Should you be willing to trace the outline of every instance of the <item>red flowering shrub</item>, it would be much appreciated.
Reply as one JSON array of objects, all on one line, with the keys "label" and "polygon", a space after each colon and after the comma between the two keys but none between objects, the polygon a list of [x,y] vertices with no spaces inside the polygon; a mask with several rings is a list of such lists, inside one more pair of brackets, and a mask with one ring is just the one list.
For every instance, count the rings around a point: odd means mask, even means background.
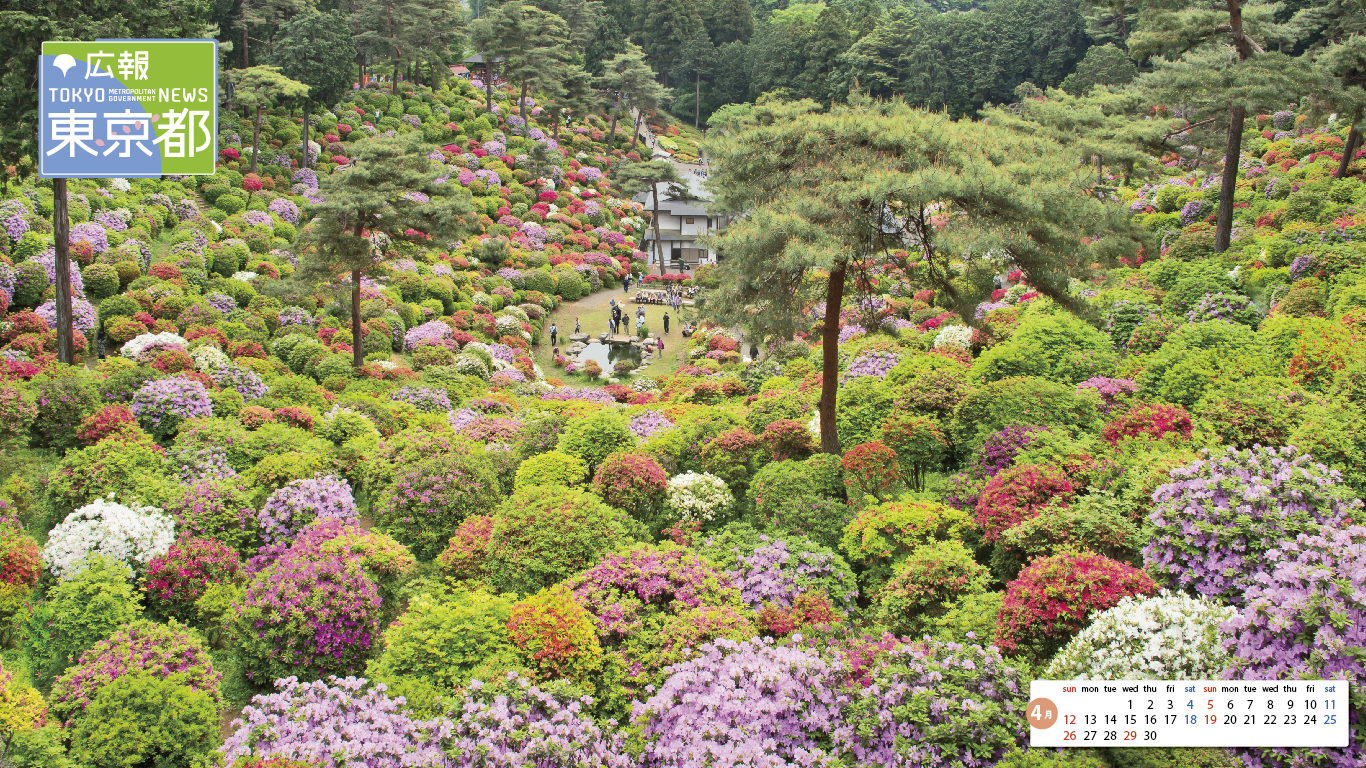
[{"label": "red flowering shrub", "polygon": [[1056,468],[1025,464],[1002,471],[988,482],[978,502],[976,522],[983,532],[983,538],[989,542],[995,542],[1004,531],[1037,515],[1039,510],[1051,502],[1064,504],[1072,498],[1074,489],[1064,473]]},{"label": "red flowering shrub", "polygon": [[613,385],[607,385],[604,389],[609,394],[619,403],[629,403],[631,396],[636,393],[631,388],[624,385],[617,384]]},{"label": "red flowering shrub", "polygon": [[882,501],[887,500],[902,483],[895,452],[881,442],[876,441],[858,445],[848,451],[840,461],[844,471],[844,482],[850,499],[858,499],[869,494]]},{"label": "red flowering shrub", "polygon": [[248,173],[243,179],[241,183],[241,188],[247,191],[252,192],[260,191],[262,188],[262,184],[258,175],[253,173]]},{"label": "red flowering shrub", "polygon": [[783,637],[807,627],[834,624],[840,622],[843,617],[832,605],[828,596],[823,592],[806,592],[795,597],[790,607],[784,608],[775,603],[765,605],[757,620],[760,628],[767,634],[777,637]]},{"label": "red flowering shrub", "polygon": [[649,519],[662,503],[668,482],[667,472],[652,458],[643,454],[615,453],[608,456],[597,468],[592,485],[592,491],[610,505],[627,512],[638,519]]},{"label": "red flowering shrub", "polygon": [[197,325],[188,328],[183,337],[188,341],[192,341],[203,338],[208,338],[216,341],[219,349],[226,348],[228,341],[225,334],[218,329],[211,326]]},{"label": "red flowering shrub", "polygon": [[8,344],[18,337],[25,334],[40,334],[49,330],[48,324],[42,317],[31,311],[25,310],[11,314],[6,319],[5,326],[0,329],[0,343]]},{"label": "red flowering shrub", "polygon": [[275,417],[274,413],[268,409],[259,406],[249,405],[242,408],[238,413],[238,417],[244,427],[249,430],[255,430],[266,424],[274,421]]},{"label": "red flowering shrub", "polygon": [[227,350],[228,356],[233,359],[245,357],[256,358],[265,360],[267,356],[261,344],[253,341],[237,341],[229,343]]},{"label": "red flowering shrub", "polygon": [[543,680],[568,679],[592,689],[595,680],[602,671],[603,653],[592,617],[562,585],[554,585],[515,605],[507,624],[508,639],[522,651],[526,663]]},{"label": "red flowering shrub", "polygon": [[711,337],[708,341],[708,347],[709,351],[720,351],[724,352],[733,351],[738,351],[739,346],[739,342],[727,336],[721,335],[717,335]]},{"label": "red flowering shrub", "polygon": [[280,421],[290,426],[297,427],[311,432],[313,428],[313,419],[311,415],[307,410],[296,407],[282,407],[274,409],[274,416]]},{"label": "red flowering shrub", "polygon": [[242,563],[234,551],[215,540],[184,537],[174,544],[164,556],[154,557],[149,564],[146,587],[150,609],[165,617],[172,617],[187,623],[195,620],[197,616],[196,603],[211,585],[231,581],[236,578],[242,567]]},{"label": "red flowering shrub", "polygon": [[84,447],[90,446],[111,435],[125,431],[138,429],[136,416],[123,404],[113,404],[105,406],[94,414],[83,419],[78,427],[76,436],[79,444]]},{"label": "red flowering shrub", "polygon": [[724,396],[729,397],[734,397],[746,395],[750,392],[746,385],[738,379],[729,378],[721,380],[721,391]]},{"label": "red flowering shrub", "polygon": [[152,264],[148,271],[148,275],[155,278],[168,281],[173,281],[181,278],[182,274],[179,268],[172,264],[161,262],[163,263]]},{"label": "red flowering shrub", "polygon": [[771,422],[764,431],[762,438],[769,449],[773,460],[778,461],[803,458],[815,452],[817,447],[811,434],[805,424],[792,420],[785,419]]},{"label": "red flowering shrub", "polygon": [[543,190],[538,196],[538,200],[542,202],[555,202],[559,196],[555,191],[549,190]]},{"label": "red flowering shrub", "polygon": [[[41,573],[41,552],[36,541],[24,532],[16,520],[0,518],[0,596],[7,597],[25,594],[38,582]],[[0,609],[7,613],[13,609],[8,600],[2,600],[0,604]]]},{"label": "red flowering shrub", "polygon": [[493,517],[485,515],[479,515],[468,518],[460,524],[449,541],[448,547],[437,557],[437,564],[443,573],[457,580],[481,580],[487,576],[485,562],[493,526]]},{"label": "red flowering shrub", "polygon": [[108,337],[117,343],[124,343],[137,336],[148,332],[147,326],[129,317],[118,317],[110,319],[106,324],[105,330]]},{"label": "red flowering shrub", "polygon": [[1122,598],[1154,595],[1159,586],[1143,571],[1097,554],[1070,552],[1036,560],[1022,571],[1018,579],[1009,583],[1003,606],[997,620],[996,644],[1008,654],[1029,653],[1037,659],[1044,659],[1052,655],[1086,625],[1090,616],[1115,606]]},{"label": "red flowering shrub", "polygon": [[1102,432],[1103,437],[1113,446],[1126,437],[1145,435],[1156,439],[1173,432],[1179,433],[1183,437],[1189,438],[1193,431],[1193,424],[1189,413],[1179,405],[1156,403],[1135,406],[1105,425]]},{"label": "red flowering shrub", "polygon": [[151,364],[153,368],[169,374],[175,374],[187,371],[193,371],[194,361],[184,349],[174,348],[158,353]]}]

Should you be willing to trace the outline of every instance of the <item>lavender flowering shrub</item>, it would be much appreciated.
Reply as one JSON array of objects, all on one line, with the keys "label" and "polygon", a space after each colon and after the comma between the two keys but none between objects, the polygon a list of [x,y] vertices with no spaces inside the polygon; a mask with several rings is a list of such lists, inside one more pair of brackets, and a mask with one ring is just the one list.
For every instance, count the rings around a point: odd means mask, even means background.
[{"label": "lavender flowering shrub", "polygon": [[212,407],[207,391],[200,382],[182,378],[168,378],[148,381],[134,394],[131,410],[137,417],[140,425],[154,436],[163,439],[173,436],[178,430],[181,423],[187,419],[212,417]]},{"label": "lavender flowering shrub", "polygon": [[357,507],[349,481],[330,476],[296,480],[270,494],[257,518],[262,537],[268,543],[288,542],[299,531],[314,521],[321,519],[358,523]]},{"label": "lavender flowering shrub", "polygon": [[1093,390],[1099,394],[1100,398],[1098,409],[1103,414],[1107,416],[1117,410],[1122,410],[1128,406],[1139,389],[1139,385],[1132,380],[1119,378],[1110,378],[1097,376],[1079,383],[1076,388],[1080,391],[1086,389]]},{"label": "lavender flowering shrub", "polygon": [[216,368],[209,375],[220,388],[233,390],[242,395],[245,401],[250,402],[264,397],[270,389],[260,376],[253,371],[233,365]]},{"label": "lavender flowering shrub", "polygon": [[905,766],[909,768],[989,768],[1010,750],[1027,745],[1028,729],[1023,713],[1027,702],[1023,670],[1010,666],[995,647],[928,641],[902,645],[889,651],[872,672],[871,685],[854,690],[845,712],[845,722],[833,733],[833,744],[855,766]]},{"label": "lavender flowering shrub", "polygon": [[814,653],[792,646],[776,646],[771,639],[740,642],[721,640],[701,646],[692,658],[671,668],[671,674],[655,695],[634,705],[633,718],[646,742],[640,765],[701,768],[717,765],[796,765],[811,766],[840,764],[831,749],[831,734],[842,727],[846,694],[841,691],[842,670]]},{"label": "lavender flowering shrub", "polygon": [[576,699],[564,694],[557,694],[511,671],[505,680],[491,686],[477,680],[471,682],[462,701],[451,712],[450,736],[444,742],[449,765],[455,768],[522,768],[526,766],[572,766],[576,768],[631,768],[638,764],[627,751],[624,738],[611,719],[597,725],[588,712],[594,701],[587,697]]},{"label": "lavender flowering shrub", "polygon": [[293,676],[275,681],[277,693],[256,696],[232,724],[234,730],[219,750],[228,765],[244,759],[300,760],[324,768],[446,768],[451,765],[441,750],[441,740],[451,735],[451,723],[444,719],[428,721],[415,720],[402,709],[404,699],[390,699],[382,683],[366,690],[366,679],[349,677],[302,683]]},{"label": "lavender flowering shrub", "polygon": [[889,352],[868,352],[856,358],[846,369],[840,380],[841,386],[857,378],[872,376],[878,379],[885,379],[888,374],[899,363],[899,356]]},{"label": "lavender flowering shrub", "polygon": [[1363,505],[1341,481],[1341,475],[1293,448],[1254,448],[1240,451],[1230,447],[1222,455],[1204,449],[1201,459],[1170,472],[1170,482],[1156,489],[1150,518],[1157,528],[1143,552],[1146,569],[1172,588],[1186,589],[1242,607],[1245,591],[1252,585],[1258,564],[1273,550],[1302,533],[1317,534],[1321,527],[1338,527],[1358,513]]},{"label": "lavender flowering shrub", "polygon": [[1233,657],[1232,667],[1224,674],[1226,679],[1276,680],[1291,679],[1336,679],[1349,681],[1349,746],[1342,748],[1286,749],[1240,749],[1247,768],[1292,768],[1311,764],[1346,768],[1366,765],[1366,633],[1366,526],[1325,529],[1288,540],[1259,560],[1259,572],[1247,590],[1244,610],[1225,625],[1225,647]]},{"label": "lavender flowering shrub", "polygon": [[390,394],[390,399],[397,402],[404,402],[424,413],[445,413],[451,411],[452,405],[446,392],[440,389],[424,387],[407,386],[397,389]]},{"label": "lavender flowering shrub", "polygon": [[716,565],[740,590],[742,602],[756,611],[771,603],[783,608],[790,607],[797,596],[804,593],[820,593],[829,596],[833,605],[846,611],[854,608],[858,595],[856,580],[844,558],[830,549],[804,537],[761,534],[747,524],[735,523],[706,540],[699,552]]}]

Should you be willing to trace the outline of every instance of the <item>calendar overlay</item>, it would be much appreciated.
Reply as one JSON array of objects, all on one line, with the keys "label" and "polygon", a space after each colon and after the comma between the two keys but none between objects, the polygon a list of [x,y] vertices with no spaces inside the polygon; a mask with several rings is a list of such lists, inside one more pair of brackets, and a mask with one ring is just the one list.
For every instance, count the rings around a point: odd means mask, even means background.
[{"label": "calendar overlay", "polygon": [[1330,680],[1301,680],[1297,681],[1171,680],[1164,681],[1034,680],[1030,686],[1030,701],[1026,710],[1032,747],[1348,747],[1348,682]]}]

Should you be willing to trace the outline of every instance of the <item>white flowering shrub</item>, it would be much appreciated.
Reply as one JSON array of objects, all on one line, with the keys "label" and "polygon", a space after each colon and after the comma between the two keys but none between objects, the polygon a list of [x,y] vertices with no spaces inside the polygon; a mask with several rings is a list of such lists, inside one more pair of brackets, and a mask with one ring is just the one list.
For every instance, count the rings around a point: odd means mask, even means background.
[{"label": "white flowering shrub", "polygon": [[84,570],[87,558],[92,554],[101,554],[124,563],[132,573],[140,573],[152,558],[166,554],[175,539],[174,519],[155,507],[145,506],[127,506],[114,502],[111,498],[98,500],[71,513],[49,533],[48,541],[42,552],[42,560],[49,570],[61,580],[71,579]]},{"label": "white flowering shrub", "polygon": [[715,475],[704,473],[689,472],[669,479],[666,495],[666,506],[675,519],[682,521],[711,521],[734,505],[734,498],[724,481]]},{"label": "white flowering shrub", "polygon": [[131,184],[127,179],[121,178],[112,178],[108,180],[108,188],[117,192],[127,192],[131,190]]},{"label": "white flowering shrub", "polygon": [[206,345],[194,349],[189,353],[194,362],[194,367],[197,372],[205,373],[233,365],[231,359],[218,348]]},{"label": "white flowering shrub", "polygon": [[155,344],[174,345],[183,348],[189,343],[182,337],[173,333],[163,332],[161,333],[146,333],[138,335],[124,344],[120,351],[121,355],[128,358],[137,358],[139,354]]},{"label": "white flowering shrub", "polygon": [[508,315],[500,315],[495,320],[495,326],[500,336],[507,335],[520,335],[522,331],[521,323],[516,317]]},{"label": "white flowering shrub", "polygon": [[491,295],[486,293],[475,293],[471,298],[471,303],[481,306],[488,307],[493,307],[493,299]]},{"label": "white flowering shrub", "polygon": [[963,349],[969,349],[972,336],[972,330],[969,326],[951,325],[942,328],[936,337],[934,347],[939,348],[948,346]]},{"label": "white flowering shrub", "polygon": [[1049,679],[1098,679],[1121,680],[1154,679],[1216,679],[1229,665],[1218,627],[1236,616],[1234,608],[1210,600],[1164,590],[1156,596],[1141,600],[1127,597],[1100,615],[1055,656],[1042,678]]},{"label": "white flowering shrub", "polygon": [[231,279],[247,282],[257,277],[258,273],[251,271],[237,271],[231,277]]}]

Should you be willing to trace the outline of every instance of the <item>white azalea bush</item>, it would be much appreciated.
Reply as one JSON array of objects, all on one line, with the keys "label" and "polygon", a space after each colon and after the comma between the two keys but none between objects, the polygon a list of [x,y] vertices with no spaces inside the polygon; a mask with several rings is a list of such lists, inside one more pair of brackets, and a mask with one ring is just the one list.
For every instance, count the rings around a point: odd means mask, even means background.
[{"label": "white azalea bush", "polygon": [[1049,679],[1095,679],[1126,680],[1149,679],[1216,679],[1230,664],[1223,646],[1219,626],[1235,617],[1236,609],[1209,600],[1164,591],[1142,601],[1127,596],[1112,608],[1102,613],[1053,659],[1042,678]]},{"label": "white azalea bush", "polygon": [[934,348],[953,347],[961,349],[967,349],[971,346],[972,331],[970,327],[962,325],[952,325],[941,328],[934,342]]},{"label": "white azalea bush", "polygon": [[167,332],[159,333],[146,333],[136,336],[124,344],[120,351],[121,356],[136,359],[142,352],[155,345],[166,345],[184,348],[188,345],[187,341],[178,334]]},{"label": "white azalea bush", "polygon": [[159,509],[149,506],[128,506],[117,503],[111,498],[98,500],[71,513],[49,533],[48,541],[42,552],[43,563],[58,579],[69,580],[83,571],[90,554],[101,554],[125,564],[133,574],[142,572],[151,559],[167,553],[175,538],[174,519]]},{"label": "white azalea bush", "polygon": [[194,349],[189,353],[194,362],[194,369],[201,373],[206,373],[231,366],[232,362],[228,356],[216,347],[205,345]]},{"label": "white azalea bush", "polygon": [[704,473],[688,472],[669,479],[666,495],[666,507],[677,521],[711,521],[728,510],[734,503],[734,498],[724,481],[715,475]]}]

